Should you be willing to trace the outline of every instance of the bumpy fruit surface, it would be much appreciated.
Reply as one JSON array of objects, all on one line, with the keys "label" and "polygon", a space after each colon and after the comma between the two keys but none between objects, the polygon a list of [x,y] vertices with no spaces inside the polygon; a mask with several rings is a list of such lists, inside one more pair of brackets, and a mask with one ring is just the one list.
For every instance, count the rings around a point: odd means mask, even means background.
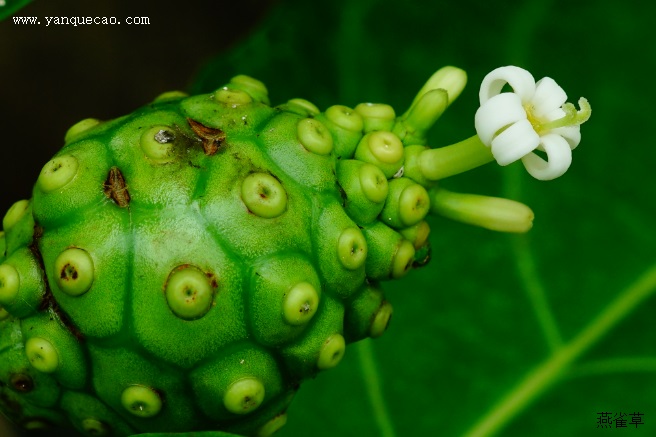
[{"label": "bumpy fruit surface", "polygon": [[241,75],[212,94],[189,97],[180,93],[168,93],[130,115],[108,122],[87,119],[70,128],[64,148],[42,168],[30,200],[19,200],[4,216],[0,253],[0,408],[24,428],[67,426],[89,436],[125,436],[133,434],[214,430],[261,436],[272,434],[286,422],[285,412],[302,380],[339,364],[347,343],[383,334],[393,312],[378,286],[380,280],[399,278],[428,259],[428,226],[424,219],[429,210],[428,185],[403,176],[405,149],[393,109],[387,105],[333,106],[322,113],[308,101],[297,99],[271,108],[263,83]]}]

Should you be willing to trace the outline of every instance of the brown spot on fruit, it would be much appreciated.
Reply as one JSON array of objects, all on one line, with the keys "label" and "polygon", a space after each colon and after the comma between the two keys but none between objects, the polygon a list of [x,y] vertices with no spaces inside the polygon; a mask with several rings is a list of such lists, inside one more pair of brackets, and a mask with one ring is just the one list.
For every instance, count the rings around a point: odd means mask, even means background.
[{"label": "brown spot on fruit", "polygon": [[70,280],[76,280],[78,277],[78,273],[74,266],[73,267],[70,263],[65,265],[62,269],[60,273],[60,278],[67,281]]},{"label": "brown spot on fruit", "polygon": [[29,375],[21,373],[15,373],[10,375],[10,384],[14,391],[22,393],[28,393],[34,389],[34,383],[32,379]]},{"label": "brown spot on fruit", "polygon": [[124,177],[118,168],[114,166],[110,170],[107,178],[104,184],[104,193],[107,197],[115,202],[119,207],[124,208],[129,206],[130,197]]},{"label": "brown spot on fruit", "polygon": [[205,155],[210,156],[214,155],[222,145],[223,142],[226,138],[225,133],[220,129],[208,127],[190,118],[187,118],[188,123],[193,131],[201,140]]}]

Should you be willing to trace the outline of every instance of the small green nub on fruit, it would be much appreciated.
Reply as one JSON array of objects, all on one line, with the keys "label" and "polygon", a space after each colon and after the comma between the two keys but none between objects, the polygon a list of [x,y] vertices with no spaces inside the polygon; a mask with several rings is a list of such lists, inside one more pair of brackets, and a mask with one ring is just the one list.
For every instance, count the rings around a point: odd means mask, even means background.
[{"label": "small green nub on fruit", "polygon": [[285,211],[287,204],[287,193],[277,179],[270,175],[265,173],[253,173],[246,177],[242,184],[242,199],[249,210],[256,215],[265,218],[274,218],[279,216]]},{"label": "small green nub on fruit", "polygon": [[283,106],[285,110],[295,113],[302,116],[313,116],[319,114],[320,110],[314,104],[307,100],[298,98],[290,100],[285,104]]},{"label": "small green nub on fruit", "polygon": [[7,305],[13,303],[18,295],[20,284],[20,278],[18,272],[14,266],[7,264],[2,264],[0,267],[0,304]]},{"label": "small green nub on fruit", "polygon": [[342,105],[335,105],[328,108],[325,112],[327,118],[336,125],[348,131],[355,132],[360,132],[363,128],[363,120],[361,115],[352,109]]},{"label": "small green nub on fruit", "polygon": [[333,140],[331,135],[327,128],[319,121],[311,118],[300,119],[297,125],[297,136],[302,145],[310,152],[320,155],[327,155],[331,153],[333,149]]},{"label": "small green nub on fruit", "polygon": [[390,132],[386,131],[373,132],[369,137],[369,148],[374,157],[383,163],[388,164],[396,163],[403,158],[403,145],[397,136]]},{"label": "small green nub on fruit", "polygon": [[188,95],[188,94],[184,92],[176,90],[165,92],[156,97],[153,102],[158,103],[172,100],[181,99],[189,96]]},{"label": "small green nub on fruit", "polygon": [[424,219],[430,210],[430,202],[428,194],[424,187],[418,184],[413,184],[403,190],[399,199],[399,213],[402,223],[407,226],[415,225]]},{"label": "small green nub on fruit", "polygon": [[367,244],[363,234],[359,229],[352,227],[344,230],[339,237],[337,250],[339,259],[342,265],[349,270],[355,270],[362,266],[365,263],[367,255]]},{"label": "small green nub on fruit", "polygon": [[107,424],[98,420],[94,418],[87,418],[81,421],[81,427],[86,434],[90,436],[97,437],[102,437],[110,435],[111,429]]},{"label": "small green nub on fruit", "polygon": [[237,75],[230,80],[230,84],[235,88],[245,92],[255,101],[269,105],[268,91],[264,83],[256,79],[246,75]]},{"label": "small green nub on fruit", "polygon": [[405,276],[410,269],[414,260],[415,252],[414,246],[408,240],[402,240],[392,261],[392,267],[391,276],[395,279]]},{"label": "small green nub on fruit", "polygon": [[363,192],[368,199],[376,203],[380,203],[384,201],[388,194],[388,183],[382,171],[377,167],[371,164],[365,163],[360,169],[360,184]]},{"label": "small green nub on fruit", "polygon": [[387,131],[377,131],[366,134],[360,141],[355,152],[355,158],[374,165],[381,169],[386,178],[392,178],[403,165],[404,155],[403,145],[399,138],[391,132]]},{"label": "small green nub on fruit", "polygon": [[1,306],[0,307],[0,321],[2,321],[8,318],[11,315],[7,312],[8,311]]},{"label": "small green nub on fruit", "polygon": [[63,251],[56,259],[54,273],[57,284],[62,291],[71,296],[79,296],[87,292],[90,288],[94,280],[94,264],[92,258],[86,250],[78,248],[70,248]]},{"label": "small green nub on fruit", "polygon": [[78,122],[69,128],[65,135],[64,142],[67,143],[71,142],[76,137],[80,134],[89,129],[101,123],[99,120],[92,118],[88,118]]},{"label": "small green nub on fruit", "polygon": [[402,229],[416,224],[423,220],[430,210],[430,198],[425,188],[408,178],[402,177],[390,181],[389,186],[389,195],[381,213],[381,219],[386,224],[397,229]]},{"label": "small green nub on fruit", "polygon": [[3,229],[6,231],[13,227],[22,218],[29,207],[31,201],[27,200],[21,200],[14,203],[9,209],[5,215],[2,222]]},{"label": "small green nub on fruit", "polygon": [[59,367],[60,362],[58,353],[50,341],[40,337],[33,337],[28,340],[25,345],[25,353],[31,365],[37,370],[44,373],[51,373],[57,370]]},{"label": "small green nub on fruit", "polygon": [[287,413],[281,413],[272,419],[260,428],[257,432],[256,437],[269,437],[278,431],[286,424],[287,420]]},{"label": "small green nub on fruit", "polygon": [[169,306],[173,313],[180,318],[186,320],[194,320],[202,317],[208,312],[211,306],[213,298],[213,288],[207,275],[202,272],[197,268],[192,266],[187,266],[174,269],[168,278],[165,291],[166,299]]},{"label": "small green nub on fruit", "polygon": [[321,370],[325,370],[337,366],[344,356],[345,348],[345,341],[343,335],[336,333],[329,337],[324,343],[320,351],[317,366]]},{"label": "small green nub on fruit", "polygon": [[362,103],[355,106],[355,111],[359,113],[363,118],[364,128],[364,132],[380,131],[388,131],[392,129],[396,116],[394,109],[390,105],[377,103]]},{"label": "small green nub on fruit", "polygon": [[422,221],[412,226],[399,231],[404,238],[410,241],[413,245],[416,250],[424,246],[427,241],[430,234],[430,227],[426,221]]},{"label": "small green nub on fruit", "polygon": [[150,127],[145,131],[140,138],[140,146],[146,157],[156,164],[164,164],[172,162],[174,159],[173,148],[176,137],[175,133],[169,126],[161,125]]},{"label": "small green nub on fruit", "polygon": [[258,408],[264,399],[265,394],[265,390],[264,386],[260,380],[253,377],[249,377],[237,381],[231,384],[227,390],[223,400],[227,410],[235,414],[246,414]]},{"label": "small green nub on fruit", "polygon": [[253,100],[250,95],[245,92],[241,90],[235,89],[228,87],[222,87],[215,91],[213,95],[214,99],[218,102],[226,104],[232,106],[233,108],[239,106],[243,104],[251,103]]},{"label": "small green nub on fruit", "polygon": [[309,282],[300,282],[292,287],[288,292],[284,299],[283,308],[283,315],[286,322],[291,325],[302,325],[308,323],[312,318],[316,312],[319,302],[319,296],[315,288]]},{"label": "small green nub on fruit", "polygon": [[52,424],[42,419],[35,418],[26,421],[22,423],[22,428],[27,431],[46,430],[52,428]]},{"label": "small green nub on fruit", "polygon": [[152,389],[148,387],[140,385],[132,385],[123,390],[121,397],[121,402],[124,408],[130,413],[136,416],[144,418],[152,417],[158,414],[162,407],[162,401],[159,395]]},{"label": "small green nub on fruit", "polygon": [[78,171],[78,160],[73,156],[69,155],[65,155],[54,158],[43,167],[37,180],[37,187],[42,191],[46,193],[61,189],[71,182],[75,177]]},{"label": "small green nub on fruit", "polygon": [[375,338],[380,337],[384,333],[388,326],[393,312],[392,306],[388,301],[384,301],[374,316],[370,329],[369,333],[371,338]]}]

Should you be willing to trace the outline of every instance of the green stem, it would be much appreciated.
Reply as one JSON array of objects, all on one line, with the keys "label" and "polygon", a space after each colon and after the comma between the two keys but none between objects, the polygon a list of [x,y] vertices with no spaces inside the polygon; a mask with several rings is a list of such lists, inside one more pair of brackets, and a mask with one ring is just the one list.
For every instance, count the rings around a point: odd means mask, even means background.
[{"label": "green stem", "polygon": [[597,376],[615,373],[626,373],[630,372],[641,373],[656,373],[656,357],[620,357],[618,358],[610,358],[597,360],[583,363],[573,368],[564,376],[569,379],[584,377]]},{"label": "green stem", "polygon": [[587,351],[621,321],[656,291],[656,264],[654,264],[631,285],[620,293],[618,297],[614,300],[574,338],[554,353],[529,373],[480,420],[465,433],[464,437],[486,437],[494,435],[499,431],[557,381],[572,363]]},{"label": "green stem", "polygon": [[539,278],[535,261],[529,248],[528,242],[526,237],[522,235],[512,236],[512,249],[518,274],[526,292],[546,341],[552,353],[562,346],[563,341],[552,312],[543,286]]},{"label": "green stem", "polygon": [[381,437],[395,437],[395,431],[389,413],[385,404],[381,388],[380,377],[375,362],[374,353],[371,339],[367,339],[357,342],[355,347],[358,352],[358,356],[367,393],[370,400],[376,422],[379,428]]},{"label": "green stem", "polygon": [[478,136],[475,135],[467,139],[449,146],[433,149],[429,149],[422,152],[419,158],[420,168],[422,173],[427,179],[435,181],[467,171],[488,163],[494,160],[489,147],[485,146],[480,140]]}]

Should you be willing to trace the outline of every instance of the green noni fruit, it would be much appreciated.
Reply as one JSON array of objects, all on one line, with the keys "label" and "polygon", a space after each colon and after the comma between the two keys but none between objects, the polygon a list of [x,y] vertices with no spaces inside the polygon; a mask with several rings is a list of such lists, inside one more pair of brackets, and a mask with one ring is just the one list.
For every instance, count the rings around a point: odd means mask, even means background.
[{"label": "green noni fruit", "polygon": [[4,216],[0,244],[0,408],[4,414],[24,428],[71,427],[87,436],[127,436],[142,433],[226,432],[267,437],[285,424],[287,408],[303,380],[339,364],[348,343],[384,334],[393,312],[380,287],[380,282],[401,277],[430,259],[428,214],[432,212],[498,230],[522,232],[531,228],[532,213],[527,207],[511,201],[452,193],[438,186],[437,180],[492,160],[491,150],[476,137],[439,150],[426,147],[426,132],[464,87],[465,72],[448,66],[435,74],[401,117],[389,105],[365,103],[352,108],[336,105],[321,111],[309,101],[297,98],[272,108],[263,83],[240,75],[211,94],[190,97],[180,92],[167,93],[129,115],[111,121],[83,120],[68,130],[63,148],[42,168],[30,200],[18,200]]}]

